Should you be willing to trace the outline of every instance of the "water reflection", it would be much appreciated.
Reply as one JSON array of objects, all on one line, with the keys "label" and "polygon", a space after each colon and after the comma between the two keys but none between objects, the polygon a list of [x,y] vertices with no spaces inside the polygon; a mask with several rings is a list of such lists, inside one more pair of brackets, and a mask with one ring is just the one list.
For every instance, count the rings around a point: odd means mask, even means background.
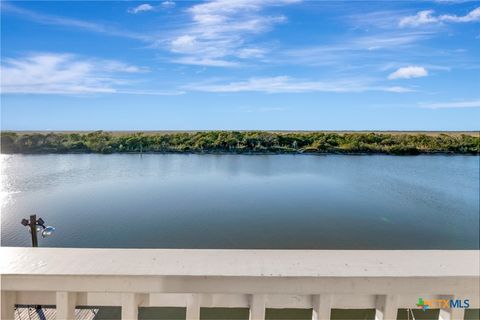
[{"label": "water reflection", "polygon": [[386,249],[463,249],[479,247],[479,156],[428,156],[406,157],[375,156],[243,155],[80,155],[2,155],[2,245],[28,246],[30,241],[18,221],[24,216],[33,213],[39,214],[57,228],[54,236],[42,240],[42,246],[87,247],[162,247],[185,248],[299,248]]}]

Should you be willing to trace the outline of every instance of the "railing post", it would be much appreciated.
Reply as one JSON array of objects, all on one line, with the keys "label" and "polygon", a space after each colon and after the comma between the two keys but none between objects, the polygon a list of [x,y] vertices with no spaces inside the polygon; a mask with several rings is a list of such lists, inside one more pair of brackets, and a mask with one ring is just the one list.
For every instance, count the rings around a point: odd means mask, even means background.
[{"label": "railing post", "polygon": [[[445,307],[440,309],[439,316],[439,320],[463,320],[464,318],[464,309],[460,308],[445,308]],[[439,298],[437,299],[447,300],[456,299],[456,297],[452,295],[441,295],[437,297]]]},{"label": "railing post", "polygon": [[265,305],[266,299],[265,295],[259,294],[254,294],[253,296],[252,294],[250,301],[250,305],[249,320],[264,320],[265,318]]},{"label": "railing post", "polygon": [[439,316],[439,320],[463,320],[464,318],[464,309],[458,308],[453,308],[449,310],[447,309],[440,309]]},{"label": "railing post", "polygon": [[398,297],[394,295],[377,295],[375,303],[376,305],[375,320],[394,320],[397,318],[398,308]]},{"label": "railing post", "polygon": [[56,292],[56,320],[74,320],[75,318],[76,297],[76,293],[72,292]]},{"label": "railing post", "polygon": [[200,318],[200,295],[198,294],[190,294],[187,299],[186,316],[186,320],[199,320]]},{"label": "railing post", "polygon": [[1,291],[1,309],[0,313],[1,315],[0,319],[10,320],[14,320],[15,307],[16,299],[16,294],[15,292],[7,291]]},{"label": "railing post", "polygon": [[122,296],[121,315],[121,319],[124,320],[137,320],[138,318],[138,314],[139,298],[138,294],[132,293],[123,293]]},{"label": "railing post", "polygon": [[312,320],[328,320],[330,319],[332,303],[333,301],[333,296],[330,294],[323,294],[319,295],[313,295],[312,298],[313,311],[312,314]]}]

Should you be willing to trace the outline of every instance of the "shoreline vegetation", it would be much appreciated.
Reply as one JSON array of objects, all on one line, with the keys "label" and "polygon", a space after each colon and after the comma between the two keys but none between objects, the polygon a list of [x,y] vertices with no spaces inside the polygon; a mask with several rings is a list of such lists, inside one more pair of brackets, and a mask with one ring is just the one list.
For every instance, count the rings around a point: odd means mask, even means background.
[{"label": "shoreline vegetation", "polygon": [[3,131],[1,135],[1,153],[6,154],[86,153],[220,153],[247,154],[296,154],[300,153],[315,154],[380,154],[403,155],[432,154],[480,154],[480,132],[461,133],[421,132],[335,132],[310,131],[306,132],[270,131],[215,131],[181,132],[107,132],[103,131],[85,132],[21,132]]}]

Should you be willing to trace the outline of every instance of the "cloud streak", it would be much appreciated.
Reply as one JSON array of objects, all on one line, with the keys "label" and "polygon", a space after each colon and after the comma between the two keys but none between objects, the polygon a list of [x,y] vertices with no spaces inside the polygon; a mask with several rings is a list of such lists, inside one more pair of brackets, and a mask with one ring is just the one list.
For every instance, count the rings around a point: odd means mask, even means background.
[{"label": "cloud streak", "polygon": [[377,57],[377,63],[382,60],[390,61],[398,56],[399,50],[403,49],[408,50],[418,42],[429,38],[431,33],[425,32],[389,32],[371,36],[366,36],[347,38],[340,42],[319,46],[301,47],[285,50],[272,57],[283,64],[301,64],[313,66],[333,66],[339,68],[345,68],[349,66],[360,66],[365,64],[374,53]]},{"label": "cloud streak", "polygon": [[424,67],[416,66],[409,66],[407,67],[403,67],[399,68],[388,76],[389,81],[390,80],[399,79],[405,79],[416,78],[425,77],[428,75],[428,71]]},{"label": "cloud streak", "polygon": [[160,9],[167,9],[172,8],[176,5],[174,1],[165,1],[160,4],[161,5],[156,6],[152,6],[152,5],[146,3],[138,5],[138,6],[128,9],[127,12],[133,14],[137,14],[152,11],[156,11]]},{"label": "cloud streak", "polygon": [[133,39],[148,42],[155,42],[156,38],[149,35],[137,33],[119,29],[102,24],[76,19],[53,15],[44,14],[21,8],[4,1],[2,1],[1,4],[2,11],[12,13],[40,24],[51,25],[74,28],[76,29],[113,36]]},{"label": "cloud streak", "polygon": [[[10,3],[2,2],[2,10],[41,24],[73,28],[80,30],[113,36],[134,39],[147,43],[152,48],[164,48],[177,56],[170,60],[179,64],[224,67],[237,66],[241,61],[254,58],[261,58],[268,50],[252,43],[252,37],[267,32],[272,29],[275,25],[286,22],[286,17],[282,15],[267,15],[262,11],[269,7],[279,7],[299,2],[302,0],[214,0],[193,5],[185,10],[190,22],[182,23],[182,27],[176,29],[173,27],[161,33],[152,32],[144,33],[138,33],[104,24],[65,17],[40,13],[19,7]],[[175,7],[175,1],[164,1],[155,6],[147,3],[143,3],[129,9],[128,13],[137,14]]]},{"label": "cloud streak", "polygon": [[224,84],[196,84],[185,87],[191,90],[207,92],[224,93],[247,92],[280,93],[294,93],[317,92],[354,92],[377,91],[391,92],[400,93],[413,91],[411,89],[403,87],[390,87],[376,86],[372,85],[366,81],[357,80],[322,81],[297,79],[286,76],[271,77],[253,78],[243,81],[232,82]]},{"label": "cloud streak", "polygon": [[164,8],[172,8],[176,6],[176,3],[173,1],[165,1],[161,3],[161,6]]},{"label": "cloud streak", "polygon": [[409,16],[402,18],[399,22],[399,27],[416,27],[426,25],[445,23],[459,23],[476,22],[480,21],[480,6],[479,8],[474,9],[465,15],[461,16],[448,14],[440,15],[435,15],[434,10],[427,10],[419,11],[416,15]]},{"label": "cloud streak", "polygon": [[108,93],[143,94],[173,94],[177,91],[154,91],[126,89],[130,87],[132,75],[146,72],[149,70],[133,65],[129,65],[119,61],[87,58],[82,58],[72,54],[39,53],[20,58],[9,58],[3,59],[0,71],[2,75],[1,82],[1,94],[85,94]]},{"label": "cloud streak", "polygon": [[271,30],[274,25],[286,22],[286,17],[282,15],[266,15],[262,13],[263,9],[274,6],[282,6],[298,2],[298,0],[216,0],[198,4],[186,9],[192,22],[185,28],[177,31],[177,35],[170,39],[170,51],[181,56],[173,61],[177,63],[224,67],[237,65],[239,60],[251,58],[259,58],[265,53],[266,49],[248,43],[251,37]]},{"label": "cloud streak", "polygon": [[148,4],[141,4],[137,6],[128,10],[129,13],[136,14],[144,12],[152,11],[155,9],[152,5]]},{"label": "cloud streak", "polygon": [[434,103],[420,104],[419,106],[423,108],[436,109],[448,109],[469,108],[480,108],[480,99],[476,100],[459,101],[449,102],[438,102]]}]

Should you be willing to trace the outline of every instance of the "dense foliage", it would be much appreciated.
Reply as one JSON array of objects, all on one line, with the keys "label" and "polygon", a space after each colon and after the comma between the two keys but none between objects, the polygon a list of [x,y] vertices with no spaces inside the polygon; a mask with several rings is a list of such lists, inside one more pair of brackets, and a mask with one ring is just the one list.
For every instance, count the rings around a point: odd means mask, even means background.
[{"label": "dense foliage", "polygon": [[443,153],[480,154],[480,135],[450,134],[408,134],[386,133],[341,133],[319,132],[275,132],[253,131],[249,132],[227,131],[164,133],[111,133],[100,131],[88,133],[25,133],[3,132],[1,136],[1,153],[118,153],[141,152],[160,152],[183,153],[187,152],[206,153],[210,152],[255,153],[372,153],[399,154]]}]

